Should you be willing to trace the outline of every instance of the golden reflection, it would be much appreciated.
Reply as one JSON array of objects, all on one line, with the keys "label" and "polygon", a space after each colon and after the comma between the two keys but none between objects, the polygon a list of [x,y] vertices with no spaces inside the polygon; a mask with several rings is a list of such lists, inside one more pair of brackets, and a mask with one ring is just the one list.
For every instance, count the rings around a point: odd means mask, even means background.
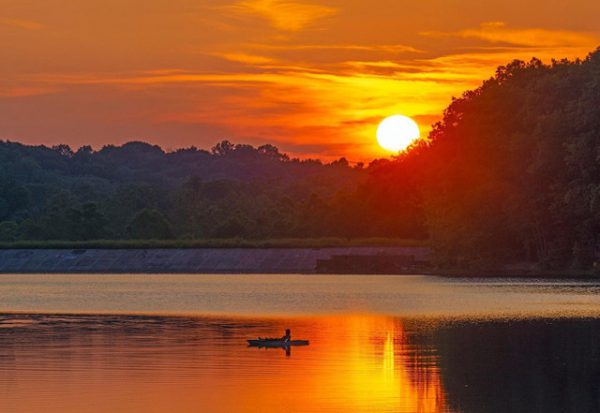
[{"label": "golden reflection", "polygon": [[303,368],[309,372],[304,379],[308,380],[304,393],[314,396],[335,411],[369,411],[377,406],[378,411],[411,412],[445,412],[445,401],[439,373],[434,359],[420,355],[418,349],[410,345],[404,333],[404,328],[400,321],[389,318],[362,316],[324,318],[315,323],[313,334],[318,336],[320,330],[332,333],[324,335],[308,350],[314,353],[310,359],[305,360]]},{"label": "golden reflection", "polygon": [[393,331],[387,333],[387,335],[384,348],[383,367],[384,376],[389,379],[393,380],[395,371],[394,370],[395,363],[394,340]]},{"label": "golden reflection", "polygon": [[[15,331],[16,341],[27,345],[5,345],[0,352],[0,360],[14,360],[14,364],[1,366],[8,372],[10,392],[0,392],[0,411],[39,412],[53,413],[72,411],[91,413],[109,412],[120,413],[189,412],[234,413],[251,412],[272,413],[285,411],[304,412],[418,412],[423,413],[448,411],[433,345],[412,342],[403,323],[398,319],[375,316],[343,316],[252,322],[245,320],[199,320],[161,318],[146,325],[143,320],[126,318],[106,322],[99,316],[69,322],[70,328],[53,330],[52,325],[61,322],[54,319],[44,327],[33,326]],[[293,337],[312,340],[310,346],[293,348],[289,358],[278,349],[269,350],[246,347],[245,339],[258,335],[273,335],[291,326]],[[91,322],[95,327],[91,331],[87,325]],[[214,327],[226,324],[226,329]],[[36,398],[28,397],[35,392]]]}]

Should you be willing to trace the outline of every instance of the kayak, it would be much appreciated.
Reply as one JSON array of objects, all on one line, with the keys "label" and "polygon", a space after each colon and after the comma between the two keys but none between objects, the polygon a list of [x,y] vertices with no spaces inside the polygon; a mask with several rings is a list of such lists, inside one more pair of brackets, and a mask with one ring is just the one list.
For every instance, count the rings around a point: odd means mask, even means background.
[{"label": "kayak", "polygon": [[291,341],[276,339],[256,339],[254,340],[247,340],[249,346],[258,347],[278,347],[301,346],[305,346],[309,345],[309,340],[289,340]]}]

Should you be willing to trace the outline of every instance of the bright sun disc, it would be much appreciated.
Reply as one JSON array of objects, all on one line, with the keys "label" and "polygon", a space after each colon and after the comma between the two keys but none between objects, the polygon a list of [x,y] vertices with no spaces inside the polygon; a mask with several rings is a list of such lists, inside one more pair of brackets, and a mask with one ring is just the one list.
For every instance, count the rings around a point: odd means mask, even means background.
[{"label": "bright sun disc", "polygon": [[396,152],[402,151],[406,149],[416,140],[420,137],[420,133],[418,125],[411,118],[401,115],[394,115],[386,118],[381,122],[377,130],[377,139],[380,146],[389,151]]}]

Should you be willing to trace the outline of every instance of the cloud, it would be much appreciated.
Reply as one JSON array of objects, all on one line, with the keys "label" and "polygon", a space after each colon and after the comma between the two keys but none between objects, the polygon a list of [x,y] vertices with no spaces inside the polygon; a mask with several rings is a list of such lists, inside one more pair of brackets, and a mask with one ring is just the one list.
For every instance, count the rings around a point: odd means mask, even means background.
[{"label": "cloud", "polygon": [[43,87],[29,86],[27,87],[20,87],[4,88],[0,87],[0,98],[11,98],[26,97],[44,95],[59,92],[61,89],[57,87],[47,86]]},{"label": "cloud", "polygon": [[244,64],[253,65],[261,65],[274,63],[276,60],[272,58],[264,56],[254,55],[243,53],[224,53],[220,54],[215,54],[230,61]]},{"label": "cloud", "polygon": [[246,14],[256,15],[268,20],[272,26],[280,30],[291,31],[298,31],[317,20],[324,17],[330,16],[336,13],[336,9],[324,6],[304,3],[296,1],[278,0],[243,0],[230,7],[234,10]]},{"label": "cloud", "polygon": [[[437,121],[452,97],[479,84],[494,73],[494,68],[515,58],[526,60],[535,52],[539,58],[584,56],[572,47],[557,48],[499,47],[492,46],[464,48],[450,53],[435,54],[427,53],[399,57],[395,55],[373,56],[372,60],[341,60],[332,64],[312,61],[301,63],[244,53],[223,53],[218,56],[243,64],[223,70],[206,69],[160,68],[140,71],[40,74],[20,74],[20,83],[37,88],[6,91],[0,103],[16,96],[25,96],[47,88],[59,88],[60,92],[45,99],[20,98],[20,104],[32,101],[32,113],[54,110],[57,102],[63,102],[60,112],[48,114],[49,119],[76,113],[83,131],[86,124],[99,124],[97,133],[105,133],[104,123],[110,127],[114,136],[140,137],[164,144],[172,144],[173,130],[180,134],[177,143],[208,145],[224,137],[241,142],[271,142],[299,157],[318,155],[327,159],[342,156],[358,161],[386,155],[376,144],[374,138],[378,121],[384,116],[401,113],[417,119],[425,137],[431,124]],[[73,122],[72,118],[62,119],[55,129],[63,128]],[[94,104],[81,105],[82,96],[93,100]],[[114,102],[120,103],[118,109],[101,109],[114,107]]]},{"label": "cloud", "polygon": [[272,44],[248,44],[248,46],[253,48],[280,51],[314,51],[312,50],[341,51],[347,50],[351,51],[374,52],[399,53],[421,53],[424,52],[411,46],[402,44],[391,44],[383,45],[379,44],[371,45],[347,44],[324,44],[320,45],[316,44],[282,44],[278,45]]},{"label": "cloud", "polygon": [[[348,143],[350,149],[345,153],[353,158],[362,159],[380,154],[372,139],[379,118],[394,113],[403,113],[414,116],[441,112],[458,86],[451,84],[445,84],[437,79],[423,79],[406,74],[402,77],[391,77],[360,73],[341,74],[336,72],[316,74],[298,70],[273,73],[234,73],[222,74],[196,73],[105,79],[92,77],[88,80],[78,79],[71,80],[74,84],[124,86],[142,84],[159,88],[185,87],[189,96],[205,95],[209,89],[227,90],[227,93],[215,93],[215,99],[211,104],[187,102],[184,106],[162,111],[154,117],[155,121],[176,124],[210,124],[232,130],[232,135],[241,139],[249,133],[274,142],[285,142],[291,144],[322,144],[324,149]],[[458,87],[461,91],[469,82],[463,82]],[[428,125],[422,125],[426,131]]]},{"label": "cloud", "polygon": [[587,47],[591,48],[599,42],[598,38],[592,35],[584,33],[571,31],[536,28],[509,28],[505,22],[487,22],[482,24],[477,28],[467,29],[455,32],[440,32],[432,31],[419,33],[423,36],[438,38],[451,37],[469,39],[479,39],[494,43],[506,43],[518,46],[541,47]]},{"label": "cloud", "polygon": [[[31,1],[30,21],[0,19],[0,29],[11,34],[3,38],[3,78],[0,82],[0,135],[28,138],[30,142],[105,143],[140,137],[168,146],[191,145],[209,146],[224,137],[238,142],[271,142],[300,156],[316,155],[365,160],[384,155],[374,139],[379,119],[398,112],[418,119],[424,136],[452,99],[493,75],[496,67],[514,59],[583,57],[599,42],[590,34],[546,28],[514,28],[500,22],[469,26],[465,21],[485,21],[485,17],[472,16],[459,22],[443,14],[443,23],[430,27],[440,31],[417,34],[429,22],[416,12],[400,22],[394,8],[402,12],[401,2],[369,3],[359,0],[176,0],[191,5],[184,11],[165,0],[150,0],[152,13],[138,17],[139,9],[130,5],[114,16],[110,10],[92,22],[52,17],[49,12],[68,13],[64,8],[36,11],[42,3]],[[42,32],[27,32],[44,27],[34,21],[52,21],[52,35],[39,37]]]},{"label": "cloud", "polygon": [[[219,56],[244,64],[225,71],[206,70],[156,69],[149,71],[113,73],[45,74],[27,76],[32,83],[58,86],[73,94],[76,90],[91,96],[107,96],[108,92],[119,93],[119,100],[130,101],[141,90],[157,98],[144,116],[147,124],[176,126],[186,130],[208,127],[229,132],[212,138],[216,140],[224,135],[242,142],[257,136],[280,145],[284,149],[294,145],[321,145],[324,157],[340,145],[348,145],[343,153],[352,159],[363,160],[382,155],[373,138],[379,119],[390,114],[401,113],[419,119],[424,134],[428,133],[428,126],[438,118],[453,96],[473,87],[492,74],[495,67],[522,55],[514,53],[515,48],[494,52],[488,49],[451,55],[431,56],[427,54],[417,54],[399,59],[394,54],[377,59],[360,61],[347,60],[334,63],[307,62],[303,64],[256,55],[243,53],[224,53]],[[531,49],[523,47],[524,53],[530,53]]]},{"label": "cloud", "polygon": [[13,27],[26,30],[39,30],[44,28],[45,26],[37,22],[28,20],[20,19],[4,18],[0,17],[0,25],[6,26]]}]

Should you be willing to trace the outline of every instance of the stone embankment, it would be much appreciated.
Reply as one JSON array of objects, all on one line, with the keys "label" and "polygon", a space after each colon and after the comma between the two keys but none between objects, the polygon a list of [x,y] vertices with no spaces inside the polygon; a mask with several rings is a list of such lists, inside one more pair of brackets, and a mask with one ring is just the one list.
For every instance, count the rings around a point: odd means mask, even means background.
[{"label": "stone embankment", "polygon": [[233,248],[229,249],[210,248],[198,249],[83,249],[79,250],[61,249],[10,249],[0,250],[0,273],[272,273],[399,273],[408,272],[427,262],[429,254],[428,248],[406,247],[350,247],[346,248],[288,248],[254,249]]}]

